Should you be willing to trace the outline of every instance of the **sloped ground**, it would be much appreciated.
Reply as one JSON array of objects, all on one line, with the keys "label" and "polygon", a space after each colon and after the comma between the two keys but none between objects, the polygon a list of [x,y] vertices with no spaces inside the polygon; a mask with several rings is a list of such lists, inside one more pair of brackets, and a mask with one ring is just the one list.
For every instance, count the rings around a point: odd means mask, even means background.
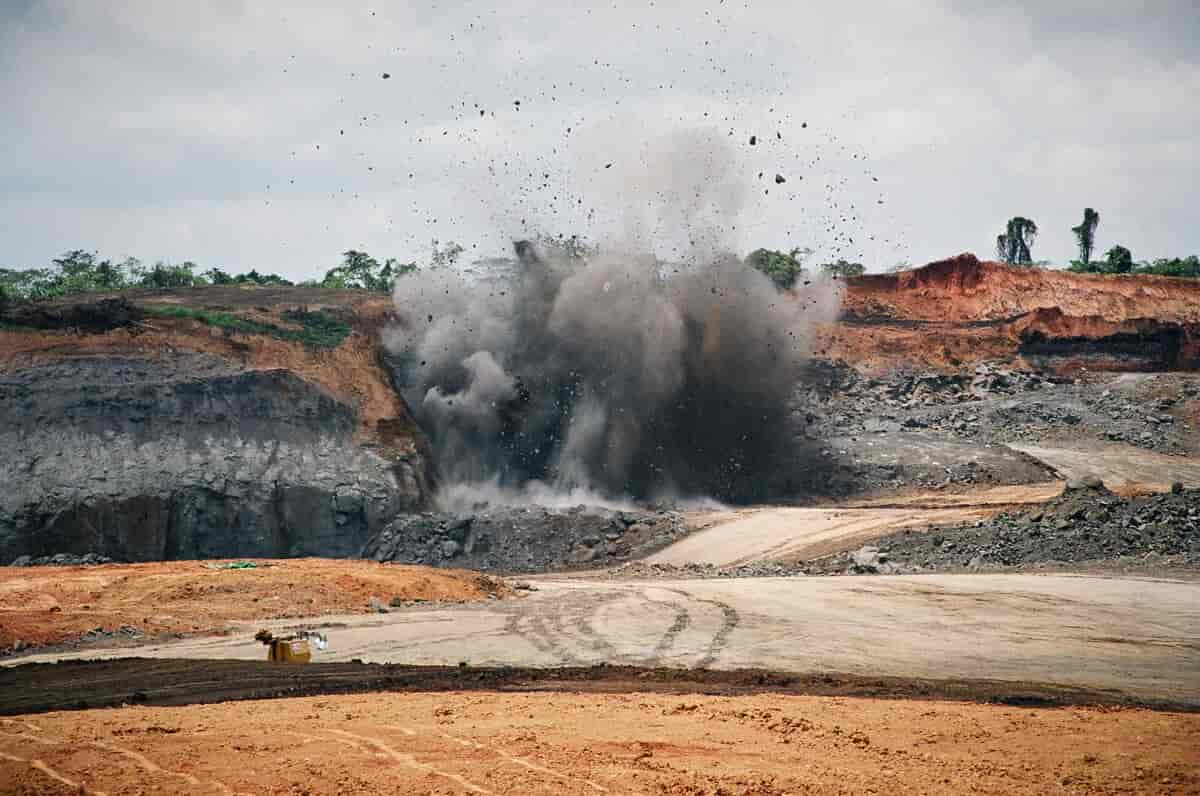
[{"label": "sloped ground", "polygon": [[386,566],[367,561],[315,559],[254,560],[255,569],[218,569],[206,565],[223,563],[190,561],[75,567],[0,568],[0,655],[40,646],[75,642],[84,646],[154,640],[221,633],[239,623],[330,614],[370,613],[372,597],[381,603],[484,600],[508,596],[511,591],[501,580],[461,570],[436,570],[424,567]]}]

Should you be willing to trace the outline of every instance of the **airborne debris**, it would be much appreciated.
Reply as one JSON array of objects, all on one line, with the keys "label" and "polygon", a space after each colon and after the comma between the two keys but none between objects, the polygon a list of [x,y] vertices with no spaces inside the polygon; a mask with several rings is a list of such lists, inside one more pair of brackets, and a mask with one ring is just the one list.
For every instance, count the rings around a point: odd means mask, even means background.
[{"label": "airborne debris", "polygon": [[734,228],[743,192],[734,150],[723,133],[699,131],[662,140],[662,150],[641,157],[678,164],[671,182],[652,175],[630,175],[641,198],[616,197],[645,207],[667,224],[691,232],[693,250],[661,276],[652,265],[649,240],[636,240],[623,250],[581,256],[569,247],[517,241],[513,270],[503,278],[503,290],[479,291],[452,272],[430,269],[397,281],[395,303],[400,322],[389,344],[409,362],[427,361],[425,368],[404,374],[408,398],[432,443],[446,483],[484,484],[498,478],[500,487],[519,489],[532,482],[614,496],[703,495],[740,502],[789,491],[806,457],[787,436],[775,432],[787,423],[788,400],[808,351],[809,322],[834,312],[832,291],[820,285],[796,302],[780,302],[776,287],[717,239],[716,227]]},{"label": "airborne debris", "polygon": [[786,178],[781,175],[777,173],[774,178],[775,184],[782,184],[786,182]]}]

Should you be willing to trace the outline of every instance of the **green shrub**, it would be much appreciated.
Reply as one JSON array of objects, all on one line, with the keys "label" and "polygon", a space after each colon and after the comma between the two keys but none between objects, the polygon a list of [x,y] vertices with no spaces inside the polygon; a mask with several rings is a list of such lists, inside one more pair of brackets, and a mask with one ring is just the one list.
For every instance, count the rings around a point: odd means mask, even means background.
[{"label": "green shrub", "polygon": [[348,325],[321,311],[289,310],[282,315],[286,320],[299,324],[302,328],[298,330],[245,318],[222,312],[202,310],[173,305],[151,305],[144,308],[147,314],[168,318],[192,320],[229,331],[247,334],[261,334],[292,342],[299,342],[315,348],[336,348],[352,332]]}]

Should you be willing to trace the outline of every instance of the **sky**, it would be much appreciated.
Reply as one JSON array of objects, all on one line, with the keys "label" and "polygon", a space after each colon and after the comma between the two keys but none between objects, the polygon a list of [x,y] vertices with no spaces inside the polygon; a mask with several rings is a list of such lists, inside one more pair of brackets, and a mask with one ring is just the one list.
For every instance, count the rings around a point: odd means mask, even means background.
[{"label": "sky", "polygon": [[[1033,256],[1063,264],[1076,254],[1072,233],[1086,205],[1099,210],[1098,252],[1120,242],[1140,260],[1200,252],[1200,17],[1192,0],[997,2],[980,1],[646,2],[291,2],[91,0],[0,0],[0,267],[39,267],[69,248],[242,271],[253,267],[298,279],[319,276],[349,247],[407,261],[426,259],[435,242],[457,241],[472,258],[505,255],[515,238],[574,233],[601,242],[622,237],[632,215],[712,174],[731,199],[705,221],[722,227],[721,244],[743,254],[757,247],[814,249],[819,260],[842,257],[881,271],[903,261],[918,265],[966,251],[989,258],[1009,216],[1026,215],[1041,228]],[[683,244],[686,222],[652,225],[650,246],[667,257]]]}]

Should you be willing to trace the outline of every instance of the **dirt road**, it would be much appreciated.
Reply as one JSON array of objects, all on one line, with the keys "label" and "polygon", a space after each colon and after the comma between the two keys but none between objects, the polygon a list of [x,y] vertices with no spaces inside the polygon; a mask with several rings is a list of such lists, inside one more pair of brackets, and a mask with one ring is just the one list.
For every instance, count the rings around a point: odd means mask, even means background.
[{"label": "dirt road", "polygon": [[[1023,575],[930,575],[918,576],[763,578],[627,582],[546,579],[535,581],[538,590],[523,599],[402,610],[388,615],[331,617],[303,625],[324,627],[331,644],[320,660],[436,664],[544,666],[608,663],[795,671],[838,671],[868,675],[1017,680],[1117,689],[1139,697],[1200,705],[1200,583],[1142,579]],[[239,634],[122,649],[20,657],[21,663],[88,657],[138,656],[261,659],[263,648],[250,637],[257,625],[246,625]],[[297,627],[296,621],[275,621],[271,627]]]},{"label": "dirt road", "polygon": [[1072,708],[1048,710],[938,702],[792,696],[677,696],[641,693],[567,694],[434,693],[331,696],[171,708],[131,707],[0,719],[0,792],[18,794],[268,793],[475,794],[781,794],[914,793],[1200,793],[1200,716],[1128,710]]},{"label": "dirt road", "polygon": [[1041,484],[996,487],[956,494],[928,492],[863,500],[832,507],[764,507],[696,513],[687,518],[696,532],[644,559],[647,563],[678,565],[697,563],[728,567],[759,561],[790,562],[808,560],[855,548],[900,529],[950,525],[990,516],[1010,507],[1045,502],[1062,491],[1061,481]]},{"label": "dirt road", "polygon": [[1111,489],[1126,490],[1133,486],[1164,491],[1174,482],[1180,482],[1189,487],[1200,487],[1200,458],[1165,455],[1125,445],[1108,445],[1072,448],[1025,445],[1010,445],[1013,449],[1029,455],[1052,467],[1066,478],[1081,478],[1088,475],[1098,475]]}]

